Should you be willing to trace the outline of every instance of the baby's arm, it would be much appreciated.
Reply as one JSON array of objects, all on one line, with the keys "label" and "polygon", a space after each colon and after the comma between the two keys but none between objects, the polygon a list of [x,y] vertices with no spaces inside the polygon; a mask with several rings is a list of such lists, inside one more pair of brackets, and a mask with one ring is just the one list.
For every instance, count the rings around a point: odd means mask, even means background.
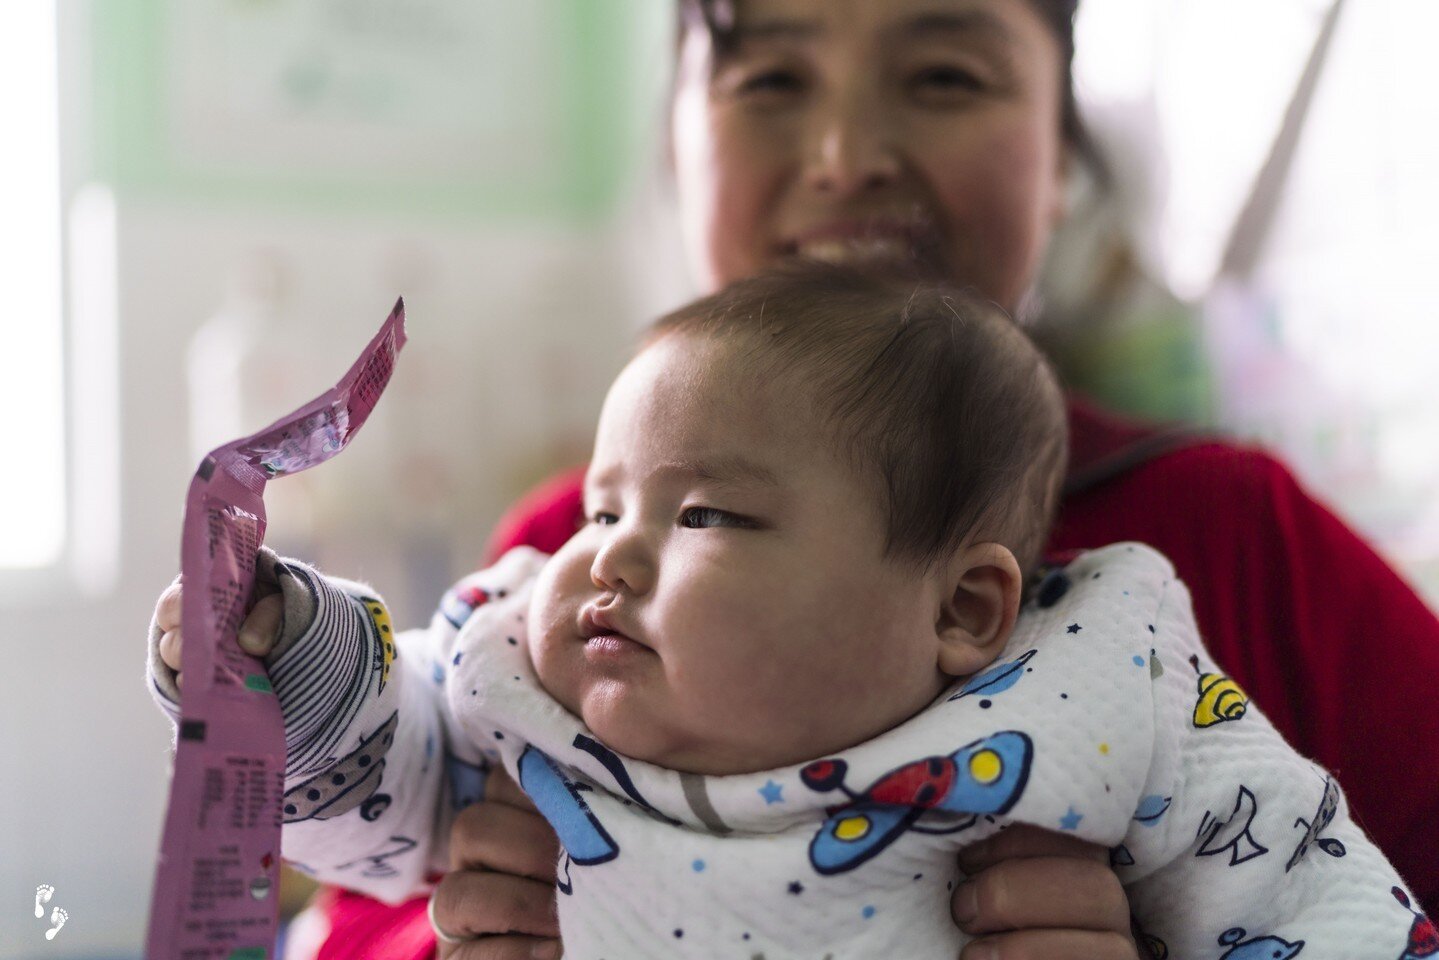
[{"label": "baby's arm", "polygon": [[1329,774],[1291,749],[1241,690],[1214,665],[1201,645],[1186,587],[1171,578],[1154,621],[1155,753],[1135,821],[1114,858],[1141,930],[1166,944],[1168,956],[1293,956],[1303,951],[1301,960],[1401,955],[1420,915],[1409,907],[1407,889],[1385,857],[1353,822],[1339,785]]},{"label": "baby's arm", "polygon": [[[442,692],[425,671],[440,652],[429,649],[453,641],[454,631],[413,631],[396,638],[381,598],[360,584],[322,576],[303,564],[282,560],[263,548],[257,563],[257,578],[277,590],[282,613],[278,635],[265,660],[285,721],[287,758],[281,853],[298,868],[322,880],[346,886],[394,903],[425,888],[426,873],[445,864],[452,807],[443,801],[445,741],[440,713]],[[151,690],[159,704],[175,719],[180,685],[167,660],[178,661],[178,642],[161,651],[166,636],[159,610],[150,635]]]}]

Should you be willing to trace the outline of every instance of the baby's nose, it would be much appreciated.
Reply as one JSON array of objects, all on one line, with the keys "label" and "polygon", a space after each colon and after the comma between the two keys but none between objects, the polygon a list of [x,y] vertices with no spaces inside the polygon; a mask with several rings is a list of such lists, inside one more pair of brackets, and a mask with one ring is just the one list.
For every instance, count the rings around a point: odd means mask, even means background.
[{"label": "baby's nose", "polygon": [[591,565],[591,580],[597,588],[617,594],[622,591],[633,594],[646,593],[653,585],[655,566],[654,554],[641,532],[631,530],[622,532],[618,531],[597,551]]}]

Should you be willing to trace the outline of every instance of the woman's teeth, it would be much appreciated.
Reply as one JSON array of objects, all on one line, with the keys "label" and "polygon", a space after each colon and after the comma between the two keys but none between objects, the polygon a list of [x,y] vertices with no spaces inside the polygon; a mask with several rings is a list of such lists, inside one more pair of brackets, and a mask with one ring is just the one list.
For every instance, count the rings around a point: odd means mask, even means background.
[{"label": "woman's teeth", "polygon": [[861,237],[857,238],[812,240],[800,243],[797,248],[797,253],[806,258],[833,263],[844,263],[871,260],[886,260],[907,259],[913,256],[913,246],[906,240],[894,237]]}]

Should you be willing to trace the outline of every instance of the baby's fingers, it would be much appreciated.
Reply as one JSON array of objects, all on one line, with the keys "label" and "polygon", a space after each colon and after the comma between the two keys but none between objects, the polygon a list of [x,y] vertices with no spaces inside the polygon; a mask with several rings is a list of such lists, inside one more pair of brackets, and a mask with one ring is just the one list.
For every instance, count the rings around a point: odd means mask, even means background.
[{"label": "baby's fingers", "polygon": [[283,595],[279,593],[272,593],[258,600],[240,628],[238,639],[239,644],[244,651],[254,656],[266,656],[277,642],[283,617]]},{"label": "baby's fingers", "polygon": [[[265,656],[277,641],[283,613],[283,599],[281,594],[275,593],[260,599],[242,624],[238,638],[241,648],[255,656]],[[182,634],[180,628],[180,614],[181,592],[179,584],[174,584],[163,594],[157,607],[156,623],[163,632],[159,644],[159,652],[162,662],[177,673],[181,668]]]},{"label": "baby's fingers", "polygon": [[181,668],[181,657],[182,635],[179,628],[168,630],[161,636],[158,647],[160,657],[163,663],[172,670],[178,672]]},{"label": "baby's fingers", "polygon": [[162,632],[166,632],[179,629],[181,625],[181,608],[182,584],[177,581],[169,586],[160,596],[155,612],[156,624]]}]

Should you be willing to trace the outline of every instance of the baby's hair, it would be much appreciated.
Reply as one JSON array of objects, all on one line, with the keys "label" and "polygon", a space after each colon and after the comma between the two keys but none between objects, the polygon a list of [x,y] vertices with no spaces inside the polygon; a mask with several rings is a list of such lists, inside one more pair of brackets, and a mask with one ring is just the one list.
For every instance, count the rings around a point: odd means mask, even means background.
[{"label": "baby's hair", "polygon": [[948,557],[979,534],[1010,547],[1026,576],[1039,561],[1057,505],[1067,460],[1067,421],[1059,384],[1051,366],[1020,328],[998,307],[960,289],[939,283],[876,275],[819,264],[806,264],[751,277],[662,317],[648,329],[646,345],[673,334],[696,334],[735,346],[740,362],[762,380],[803,377],[818,413],[846,461],[862,476],[877,480],[886,511],[886,554],[925,567]]}]

